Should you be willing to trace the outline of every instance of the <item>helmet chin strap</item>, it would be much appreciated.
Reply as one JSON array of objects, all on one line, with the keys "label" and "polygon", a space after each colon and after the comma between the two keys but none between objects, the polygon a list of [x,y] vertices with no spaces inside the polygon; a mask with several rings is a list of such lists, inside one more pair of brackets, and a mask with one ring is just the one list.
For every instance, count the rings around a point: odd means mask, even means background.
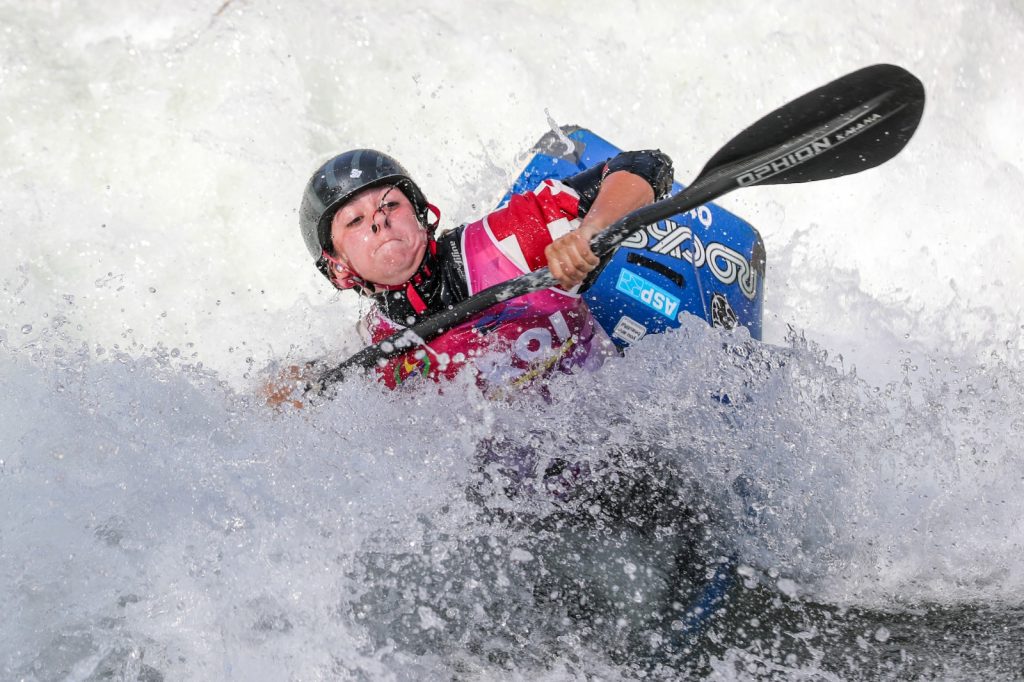
[{"label": "helmet chin strap", "polygon": [[426,224],[426,228],[432,236],[439,224],[441,216],[441,213],[438,207],[427,202],[427,211],[434,214],[434,222]]}]

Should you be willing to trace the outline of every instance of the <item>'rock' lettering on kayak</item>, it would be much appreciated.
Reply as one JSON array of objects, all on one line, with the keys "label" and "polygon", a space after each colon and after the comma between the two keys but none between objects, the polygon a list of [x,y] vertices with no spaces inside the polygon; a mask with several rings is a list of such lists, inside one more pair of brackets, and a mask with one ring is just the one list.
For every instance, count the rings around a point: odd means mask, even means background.
[{"label": "'rock' lettering on kayak", "polygon": [[813,141],[791,153],[775,159],[741,175],[737,180],[739,187],[751,185],[778,174],[804,162],[831,148],[832,144],[831,140],[826,136]]},{"label": "'rock' lettering on kayak", "polygon": [[667,219],[635,233],[621,243],[622,247],[637,249],[649,249],[652,253],[662,254],[688,262],[697,268],[707,267],[713,276],[724,285],[738,284],[743,295],[751,301],[756,297],[759,273],[757,269],[739,252],[721,243],[710,241],[706,244],[688,227]]}]

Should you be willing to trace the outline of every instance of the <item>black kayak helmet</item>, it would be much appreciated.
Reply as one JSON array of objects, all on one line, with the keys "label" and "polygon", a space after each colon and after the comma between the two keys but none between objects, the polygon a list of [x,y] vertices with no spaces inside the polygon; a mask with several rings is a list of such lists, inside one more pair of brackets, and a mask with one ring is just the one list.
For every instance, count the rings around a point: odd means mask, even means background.
[{"label": "black kayak helmet", "polygon": [[300,229],[307,248],[316,261],[317,268],[331,280],[323,252],[331,250],[331,222],[341,206],[362,190],[381,185],[393,185],[399,188],[411,202],[421,223],[427,227],[428,211],[428,202],[416,183],[412,180],[407,170],[393,157],[373,149],[358,149],[345,152],[327,161],[312,175],[305,188],[300,209]]}]

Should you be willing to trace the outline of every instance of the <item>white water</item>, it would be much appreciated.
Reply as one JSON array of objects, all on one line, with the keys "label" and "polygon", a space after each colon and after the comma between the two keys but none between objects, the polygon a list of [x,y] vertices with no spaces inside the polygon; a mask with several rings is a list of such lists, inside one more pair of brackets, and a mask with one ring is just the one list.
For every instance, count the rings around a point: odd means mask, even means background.
[{"label": "white water", "polygon": [[[801,594],[834,603],[876,605],[893,601],[1024,605],[1022,542],[1024,331],[1024,180],[1018,114],[1024,104],[1024,18],[1018,3],[903,3],[893,11],[856,3],[569,3],[437,4],[414,10],[399,2],[285,4],[202,2],[0,4],[0,233],[5,252],[0,278],[0,577],[2,678],[85,679],[106,664],[129,680],[145,663],[173,679],[299,679],[441,675],[453,665],[452,642],[425,655],[379,646],[345,607],[372,584],[355,559],[372,541],[395,553],[423,541],[429,527],[481,533],[460,493],[470,480],[477,443],[488,434],[534,433],[536,452],[559,453],[562,434],[578,432],[581,456],[629,440],[648,443],[702,480],[724,507],[738,471],[760,480],[769,499],[759,531],[726,533],[764,580],[776,572]],[[357,145],[386,149],[408,165],[450,226],[478,214],[500,196],[551,113],[561,123],[582,123],[626,148],[659,146],[675,159],[677,178],[686,183],[725,140],[782,102],[860,66],[885,61],[902,65],[923,79],[930,99],[918,135],[896,160],[862,175],[806,185],[743,190],[720,202],[760,227],[769,254],[764,340],[787,347],[785,368],[753,379],[718,353],[719,337],[700,327],[659,339],[598,375],[557,383],[555,405],[483,403],[461,383],[443,394],[386,395],[374,386],[346,385],[346,400],[301,413],[272,414],[251,394],[265,364],[356,350],[354,299],[334,295],[312,267],[296,230],[296,210],[307,175],[328,155]],[[747,378],[754,401],[731,409],[731,430],[706,396]],[[537,677],[528,660],[512,672],[463,653],[462,674],[484,678]],[[550,678],[622,674],[609,663],[578,664],[559,657]],[[436,622],[421,612],[425,642]],[[786,341],[791,326],[810,343]]]}]

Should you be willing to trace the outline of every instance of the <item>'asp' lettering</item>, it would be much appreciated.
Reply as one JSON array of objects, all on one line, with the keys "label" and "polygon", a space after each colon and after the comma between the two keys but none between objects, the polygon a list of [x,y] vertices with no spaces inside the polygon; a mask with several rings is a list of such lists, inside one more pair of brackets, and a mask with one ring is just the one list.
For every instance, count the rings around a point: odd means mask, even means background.
[{"label": "'asp' lettering", "polygon": [[675,319],[680,303],[680,299],[660,287],[640,276],[624,268],[620,272],[616,286],[617,290],[638,301],[670,319]]}]

